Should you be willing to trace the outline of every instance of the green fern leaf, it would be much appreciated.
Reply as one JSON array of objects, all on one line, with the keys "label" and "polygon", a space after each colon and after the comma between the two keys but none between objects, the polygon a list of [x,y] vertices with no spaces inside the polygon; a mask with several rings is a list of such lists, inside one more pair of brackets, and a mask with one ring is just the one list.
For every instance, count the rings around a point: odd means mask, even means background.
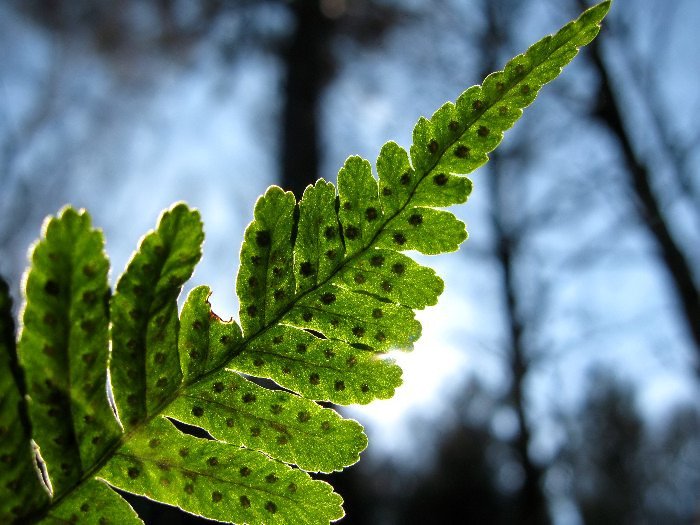
[{"label": "green fern leaf", "polygon": [[[177,297],[201,255],[203,235],[199,213],[180,203],[163,213],[155,230],[144,236],[110,299],[102,234],[91,228],[88,214],[68,208],[47,222],[43,237],[35,247],[25,287],[26,302],[18,348],[20,364],[25,368],[29,418],[21,418],[25,405],[21,369],[13,365],[14,339],[6,290],[0,289],[0,329],[2,353],[0,424],[2,461],[10,465],[0,473],[0,516],[12,522],[72,523],[141,522],[125,501],[110,486],[160,501],[209,518],[235,523],[326,523],[343,517],[342,500],[325,482],[311,479],[307,471],[335,472],[357,461],[368,442],[361,426],[316,402],[363,403],[391,397],[401,382],[401,370],[385,353],[393,349],[410,350],[422,331],[413,311],[435,304],[444,287],[442,279],[401,252],[412,249],[430,255],[456,250],[467,236],[464,224],[448,211],[435,209],[467,201],[473,185],[464,175],[482,165],[542,86],[553,78],[597,32],[611,2],[603,2],[517,57],[477,86],[416,124],[410,153],[391,141],[379,153],[376,179],[368,161],[350,156],[338,174],[338,187],[323,180],[307,188],[298,204],[292,194],[273,186],[258,200],[242,246],[236,289],[240,302],[240,324],[220,319],[210,308],[208,286],[192,289],[178,317]],[[52,498],[49,504],[34,463],[30,434],[44,460]],[[178,421],[207,430],[214,439],[205,440],[180,432]],[[286,390],[274,390],[255,383],[245,376],[271,379]],[[115,408],[105,395],[108,359]]]},{"label": "green fern leaf", "polygon": [[31,431],[27,415],[27,409],[24,397],[24,384],[22,372],[17,365],[14,323],[11,310],[12,306],[7,283],[0,277],[0,466],[0,523],[10,523],[24,513],[37,509],[47,502],[48,495],[38,476],[30,441]]}]

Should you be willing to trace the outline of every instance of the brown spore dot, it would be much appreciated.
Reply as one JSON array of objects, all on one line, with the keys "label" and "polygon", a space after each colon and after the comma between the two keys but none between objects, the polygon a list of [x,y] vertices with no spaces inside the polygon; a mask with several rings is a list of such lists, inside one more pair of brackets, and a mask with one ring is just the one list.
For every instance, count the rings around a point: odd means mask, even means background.
[{"label": "brown spore dot", "polygon": [[405,186],[409,184],[411,180],[411,176],[409,172],[404,172],[401,176],[399,180],[400,183]]},{"label": "brown spore dot", "polygon": [[210,457],[207,461],[208,465],[212,466],[216,466],[219,464],[218,459],[217,457]]},{"label": "brown spore dot", "polygon": [[376,319],[383,317],[383,311],[380,309],[378,308],[374,308],[372,312],[372,317]]},{"label": "brown spore dot", "polygon": [[384,333],[380,331],[375,334],[375,339],[380,342],[384,342],[386,339],[386,337]]},{"label": "brown spore dot", "polygon": [[240,468],[239,473],[242,477],[248,477],[252,473],[251,469],[246,466],[244,466]]},{"label": "brown spore dot", "polygon": [[200,417],[203,415],[204,411],[203,407],[195,406],[192,409],[192,414],[196,417]]},{"label": "brown spore dot", "polygon": [[470,148],[464,145],[459,145],[455,148],[454,152],[455,156],[459,158],[467,158],[470,153]]},{"label": "brown spore dot", "polygon": [[325,252],[325,256],[330,260],[332,260],[336,258],[337,254],[336,250],[331,249]]},{"label": "brown spore dot", "polygon": [[352,330],[353,335],[354,335],[359,338],[363,337],[365,332],[364,328],[363,328],[359,326],[355,326]]},{"label": "brown spore dot", "polygon": [[217,393],[219,393],[223,392],[224,388],[224,384],[221,382],[215,382],[212,387],[213,391]]},{"label": "brown spore dot", "polygon": [[526,95],[530,93],[531,89],[529,85],[525,84],[521,86],[520,90],[521,94]]},{"label": "brown spore dot", "polygon": [[90,505],[86,502],[81,505],[80,510],[83,512],[88,512],[90,508]]},{"label": "brown spore dot", "polygon": [[290,483],[287,488],[287,490],[291,493],[296,493],[297,491],[297,487],[295,483]]},{"label": "brown spore dot", "polygon": [[382,195],[387,197],[392,195],[392,190],[388,187],[384,187],[382,190]]},{"label": "brown spore dot", "polygon": [[352,204],[349,202],[345,202],[343,205],[343,209],[347,211],[353,210],[352,209]]},{"label": "brown spore dot", "polygon": [[472,104],[472,108],[477,111],[481,110],[484,108],[484,104],[481,100],[477,99]]},{"label": "brown spore dot", "polygon": [[401,245],[405,244],[407,240],[404,234],[400,232],[397,232],[393,234],[393,239],[396,244]]},{"label": "brown spore dot", "polygon": [[250,431],[252,436],[255,437],[259,437],[261,433],[261,429],[258,427],[251,427]]},{"label": "brown spore dot", "polygon": [[108,518],[104,517],[100,517],[98,521],[98,525],[109,525],[110,521]]},{"label": "brown spore dot", "polygon": [[251,305],[247,307],[247,312],[250,317],[255,317],[257,314],[258,310],[256,305]]},{"label": "brown spore dot", "polygon": [[324,352],[325,357],[328,359],[330,359],[335,356],[335,352],[331,349],[326,349]]},{"label": "brown spore dot", "polygon": [[333,318],[330,322],[332,326],[337,328],[340,324],[340,323],[339,319],[335,318]]},{"label": "brown spore dot", "polygon": [[169,486],[170,482],[170,480],[166,478],[161,478],[160,481],[161,485],[165,487]]},{"label": "brown spore dot", "polygon": [[136,405],[138,401],[138,399],[136,395],[135,394],[131,394],[127,396],[127,403],[132,406]]},{"label": "brown spore dot", "polygon": [[275,503],[271,501],[268,501],[265,505],[265,509],[269,512],[273,514],[277,512],[277,507]]},{"label": "brown spore dot", "polygon": [[154,438],[149,441],[149,447],[152,448],[157,448],[161,443],[160,439]]},{"label": "brown spore dot", "polygon": [[[95,276],[97,272],[95,268],[91,265],[84,265],[82,269],[83,274],[87,277],[93,277]],[[146,270],[146,265],[144,265],[144,270]]]},{"label": "brown spore dot", "polygon": [[306,322],[310,322],[313,318],[313,314],[312,312],[307,310],[308,311],[304,311],[302,315],[302,319]]},{"label": "brown spore dot", "polygon": [[273,267],[272,274],[273,272],[273,276],[278,277],[282,274],[282,268],[278,267]]},{"label": "brown spore dot", "polygon": [[496,85],[496,90],[500,92],[504,91],[505,87],[504,83],[502,82],[498,82]]},{"label": "brown spore dot", "polygon": [[227,418],[225,422],[227,427],[231,428],[232,427],[234,426],[234,420],[231,418]]},{"label": "brown spore dot", "polygon": [[361,390],[363,393],[367,393],[369,390],[369,386],[366,384],[362,384],[361,386]]},{"label": "brown spore dot", "polygon": [[388,281],[382,281],[381,286],[381,287],[384,292],[388,292],[392,290],[392,284]]},{"label": "brown spore dot", "polygon": [[43,320],[44,324],[49,325],[47,326],[52,326],[56,323],[56,319],[52,314],[48,313],[44,315]]},{"label": "brown spore dot", "polygon": [[255,394],[248,392],[249,393],[245,393],[242,397],[243,402],[248,404],[256,402],[256,398]]},{"label": "brown spore dot", "polygon": [[357,364],[357,357],[353,355],[353,356],[348,357],[346,361],[347,365],[351,367]]},{"label": "brown spore dot", "polygon": [[345,389],[345,385],[344,381],[340,380],[336,380],[334,386],[336,391],[342,391]]},{"label": "brown spore dot", "polygon": [[258,281],[257,277],[254,276],[250,276],[248,280],[248,285],[252,288],[254,288],[258,286]]},{"label": "brown spore dot", "polygon": [[521,64],[517,64],[515,68],[515,72],[519,75],[523,75],[525,72],[525,67]]},{"label": "brown spore dot", "polygon": [[329,226],[325,228],[324,235],[326,239],[330,240],[335,238],[337,233],[337,229],[335,227]]},{"label": "brown spore dot", "polygon": [[95,445],[99,444],[101,441],[101,436],[96,436],[92,438],[91,441],[92,444]]},{"label": "brown spore dot", "polygon": [[456,120],[451,120],[448,124],[448,128],[449,128],[452,133],[459,131],[460,127],[459,122],[455,121]]},{"label": "brown spore dot", "polygon": [[362,274],[359,273],[354,276],[354,282],[357,284],[363,284],[366,280],[363,274]]},{"label": "brown spore dot", "polygon": [[378,214],[377,209],[373,207],[370,207],[365,210],[365,216],[368,221],[373,221],[378,218]]},{"label": "brown spore dot", "polygon": [[193,494],[194,490],[194,488],[193,484],[189,483],[184,486],[184,491],[188,494]]},{"label": "brown spore dot", "polygon": [[87,364],[92,364],[95,360],[95,355],[91,353],[86,353],[81,356],[82,361],[86,363]]},{"label": "brown spore dot", "polygon": [[296,347],[297,352],[300,353],[305,353],[307,350],[307,345],[304,343],[298,343]]},{"label": "brown spore dot", "polygon": [[265,363],[265,362],[262,358],[258,357],[256,357],[253,361],[253,365],[257,367],[260,367],[264,365]]},{"label": "brown spore dot", "polygon": [[163,352],[157,352],[154,357],[154,360],[156,364],[162,364],[165,362],[166,356]]},{"label": "brown spore dot", "polygon": [[140,470],[136,467],[130,467],[127,472],[129,478],[134,479],[138,478],[140,474]]},{"label": "brown spore dot", "polygon": [[350,225],[345,230],[345,235],[347,239],[353,240],[359,237],[360,232],[358,228],[354,226]]},{"label": "brown spore dot", "polygon": [[278,414],[282,412],[283,411],[283,407],[282,406],[278,404],[273,404],[275,405],[271,405],[270,410],[273,414]]},{"label": "brown spore dot", "polygon": [[183,447],[179,449],[179,455],[184,458],[188,456],[190,451],[189,450],[187,447]]},{"label": "brown spore dot", "polygon": [[270,245],[271,238],[270,234],[267,230],[263,230],[256,233],[256,244],[260,247],[266,247]]},{"label": "brown spore dot", "polygon": [[380,255],[375,255],[370,258],[370,262],[371,266],[376,267],[381,267],[383,264],[385,259],[384,256]]},{"label": "brown spore dot", "polygon": [[297,417],[298,421],[304,423],[304,422],[308,422],[311,418],[311,416],[309,412],[306,411],[302,411],[297,414]]},{"label": "brown spore dot", "polygon": [[224,345],[226,345],[230,342],[230,338],[228,335],[224,335],[220,337],[219,342]]},{"label": "brown spore dot", "polygon": [[286,445],[288,442],[288,440],[286,436],[279,436],[277,439],[277,443],[280,445]]},{"label": "brown spore dot", "polygon": [[327,431],[329,430],[331,426],[329,421],[323,421],[321,424],[321,426],[322,430]]},{"label": "brown spore dot", "polygon": [[308,277],[312,275],[313,273],[313,267],[311,263],[307,261],[301,263],[300,268],[300,274],[304,277]]},{"label": "brown spore dot", "polygon": [[479,127],[477,131],[478,136],[483,138],[488,136],[490,132],[489,128],[483,125]]},{"label": "brown spore dot", "polygon": [[285,290],[281,289],[274,290],[273,297],[275,301],[280,301],[286,298],[286,294]]},{"label": "brown spore dot", "polygon": [[282,372],[287,375],[291,373],[291,369],[288,367],[286,366],[282,368]]},{"label": "brown spore dot", "polygon": [[401,263],[396,263],[392,265],[392,271],[394,274],[401,275],[405,272],[405,265]]},{"label": "brown spore dot", "polygon": [[334,294],[330,292],[327,292],[322,295],[320,299],[323,304],[328,305],[333,304],[331,303],[335,302],[336,298],[335,294]]},{"label": "brown spore dot", "polygon": [[500,106],[498,109],[499,114],[500,116],[504,116],[508,114],[508,107],[506,106]]},{"label": "brown spore dot", "polygon": [[168,383],[168,381],[167,377],[161,377],[157,380],[156,385],[157,387],[161,388],[165,387]]},{"label": "brown spore dot", "polygon": [[243,508],[249,508],[251,505],[251,503],[249,499],[246,495],[242,495],[239,499],[240,503]]},{"label": "brown spore dot", "polygon": [[216,503],[217,503],[221,501],[223,497],[220,491],[213,491],[212,494],[212,501]]},{"label": "brown spore dot", "polygon": [[432,139],[428,144],[427,146],[428,150],[431,154],[434,154],[438,152],[439,146],[438,142],[434,139]]},{"label": "brown spore dot", "polygon": [[266,482],[270,483],[274,483],[278,481],[278,477],[273,473],[269,473],[265,478]]},{"label": "brown spore dot", "polygon": [[411,226],[417,226],[423,223],[423,218],[421,214],[413,214],[409,217],[408,221]]},{"label": "brown spore dot", "polygon": [[251,263],[254,265],[252,266],[257,266],[261,263],[262,259],[259,255],[255,255],[251,257]]},{"label": "brown spore dot", "polygon": [[273,344],[277,345],[283,342],[283,338],[284,339],[282,335],[278,335],[273,337]]},{"label": "brown spore dot", "polygon": [[49,280],[45,282],[44,290],[47,294],[55,296],[59,294],[60,292],[60,288],[57,282],[53,280]]},{"label": "brown spore dot", "polygon": [[192,359],[197,360],[199,360],[201,356],[199,351],[195,350],[191,350],[189,353],[189,355]]},{"label": "brown spore dot", "polygon": [[320,378],[319,374],[315,373],[311,373],[313,374],[310,374],[309,379],[310,383],[315,386],[319,384],[320,382]]}]

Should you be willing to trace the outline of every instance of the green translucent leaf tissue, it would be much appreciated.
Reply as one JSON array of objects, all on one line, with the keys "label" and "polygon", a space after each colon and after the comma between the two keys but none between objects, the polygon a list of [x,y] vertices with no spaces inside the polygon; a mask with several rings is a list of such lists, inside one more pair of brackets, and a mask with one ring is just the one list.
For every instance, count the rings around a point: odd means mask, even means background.
[{"label": "green translucent leaf tissue", "polygon": [[[443,208],[467,201],[473,184],[464,176],[480,166],[539,92],[595,35],[611,3],[605,1],[508,62],[505,67],[416,124],[408,152],[392,141],[382,146],[375,168],[361,157],[349,157],[339,172],[337,186],[322,179],[306,189],[300,201],[275,185],[256,201],[253,220],[245,231],[235,288],[240,304],[240,322],[222,319],[211,309],[209,286],[191,289],[179,313],[177,299],[202,255],[203,227],[199,212],[180,202],[163,212],[154,230],[144,235],[112,294],[107,279],[109,267],[102,235],[85,211],[67,207],[46,222],[24,282],[24,303],[17,337],[7,287],[0,279],[0,522],[4,523],[141,523],[139,517],[112,487],[147,497],[211,519],[238,524],[323,524],[343,518],[342,499],[327,483],[313,479],[309,473],[338,471],[358,461],[368,442],[361,425],[319,405],[319,400],[344,405],[390,398],[401,383],[401,371],[387,353],[393,350],[411,350],[422,332],[414,311],[435,304],[445,285],[434,271],[415,262],[405,251],[434,255],[457,250],[467,236],[465,225]],[[206,430],[212,439],[197,438],[180,430],[189,424]]]}]

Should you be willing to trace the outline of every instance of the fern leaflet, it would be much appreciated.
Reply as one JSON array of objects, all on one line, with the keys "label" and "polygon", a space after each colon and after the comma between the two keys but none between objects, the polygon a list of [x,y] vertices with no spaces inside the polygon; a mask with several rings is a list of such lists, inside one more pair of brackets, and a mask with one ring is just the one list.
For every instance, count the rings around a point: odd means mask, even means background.
[{"label": "fern leaflet", "polygon": [[[1,401],[0,406],[0,521],[28,523],[140,523],[140,519],[112,487],[147,496],[193,513],[226,522],[323,524],[343,517],[342,500],[326,482],[312,479],[308,472],[333,472],[355,463],[368,442],[361,426],[316,403],[324,400],[343,405],[391,397],[401,382],[401,369],[383,354],[391,349],[410,350],[422,331],[413,311],[434,304],[443,289],[442,279],[401,252],[410,250],[433,255],[456,250],[467,236],[464,224],[442,208],[467,201],[473,185],[464,175],[481,166],[544,84],[554,79],[580,48],[594,38],[611,2],[603,2],[536,44],[456,99],[417,123],[409,153],[392,141],[384,145],[376,162],[377,179],[368,160],[350,156],[338,174],[338,186],[322,180],[307,188],[298,204],[292,194],[273,186],[258,200],[242,246],[236,289],[240,302],[240,324],[218,318],[207,301],[211,290],[203,285],[191,291],[179,316],[176,300],[202,254],[203,229],[198,212],[178,203],[163,213],[155,229],[144,237],[111,295],[107,280],[108,263],[102,233],[91,226],[88,214],[68,207],[46,222],[41,240],[34,247],[24,289],[26,299],[17,349],[6,284],[0,286]],[[173,420],[201,427],[215,438],[207,441],[181,432]],[[248,380],[245,375],[271,379],[284,390],[271,390]],[[40,475],[31,444],[35,444],[45,470]],[[107,395],[108,369],[114,403]]]}]

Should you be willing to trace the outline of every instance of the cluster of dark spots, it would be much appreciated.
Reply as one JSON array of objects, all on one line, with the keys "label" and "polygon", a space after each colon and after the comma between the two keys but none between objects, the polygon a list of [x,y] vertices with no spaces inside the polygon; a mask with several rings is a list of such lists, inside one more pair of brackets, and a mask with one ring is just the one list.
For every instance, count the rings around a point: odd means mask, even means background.
[{"label": "cluster of dark spots", "polygon": [[377,209],[373,207],[370,207],[365,210],[365,216],[368,221],[373,221],[378,217],[378,213]]},{"label": "cluster of dark spots", "polygon": [[212,501],[216,503],[217,503],[221,501],[223,497],[220,491],[213,491],[212,494]]},{"label": "cluster of dark spots", "polygon": [[400,184],[405,186],[409,184],[411,180],[411,176],[410,172],[406,172],[401,175],[401,176],[399,180]]},{"label": "cluster of dark spots", "polygon": [[240,502],[242,507],[245,508],[249,508],[251,505],[251,503],[249,499],[246,495],[242,495],[239,499]]},{"label": "cluster of dark spots", "polygon": [[330,260],[336,259],[337,253],[335,250],[331,249],[325,252],[325,256]]},{"label": "cluster of dark spots", "polygon": [[375,255],[371,257],[370,261],[370,265],[374,267],[381,267],[383,264],[385,259],[384,256],[380,255]]},{"label": "cluster of dark spots", "polygon": [[392,284],[388,281],[382,281],[381,286],[382,290],[386,292],[388,292],[392,290]]},{"label": "cluster of dark spots", "polygon": [[328,305],[333,304],[331,303],[335,302],[336,298],[335,294],[334,294],[330,292],[327,292],[322,295],[320,299],[323,304]]},{"label": "cluster of dark spots", "polygon": [[393,234],[393,239],[396,244],[401,245],[405,244],[407,240],[405,236],[402,232],[397,232]]},{"label": "cluster of dark spots", "polygon": [[488,127],[482,125],[478,128],[477,132],[478,136],[483,138],[488,136],[490,133],[490,131]]},{"label": "cluster of dark spots", "polygon": [[336,380],[334,386],[336,391],[341,391],[345,389],[345,386],[344,381],[340,380]]},{"label": "cluster of dark spots", "polygon": [[273,473],[269,473],[265,478],[266,482],[271,483],[275,483],[278,481],[278,477]]},{"label": "cluster of dark spots", "polygon": [[242,401],[245,403],[253,403],[256,401],[256,397],[253,393],[247,392],[249,393],[245,393],[242,397]]},{"label": "cluster of dark spots", "polygon": [[256,244],[260,247],[266,247],[270,245],[271,239],[270,234],[267,230],[263,230],[256,233]]},{"label": "cluster of dark spots", "polygon": [[352,328],[352,334],[359,338],[363,337],[365,332],[364,328],[359,326],[356,326]]},{"label": "cluster of dark spots", "polygon": [[249,287],[254,288],[258,286],[258,281],[257,277],[253,276],[251,276],[250,278],[249,276],[248,283]]},{"label": "cluster of dark spots", "polygon": [[261,433],[261,429],[258,427],[251,427],[250,430],[251,436],[254,437],[259,437]]},{"label": "cluster of dark spots", "polygon": [[367,393],[369,390],[369,386],[366,384],[362,384],[361,386],[361,390],[363,393]]},{"label": "cluster of dark spots", "polygon": [[192,414],[196,417],[200,417],[203,415],[204,411],[203,407],[195,406],[192,409]]},{"label": "cluster of dark spots", "polygon": [[271,501],[268,501],[265,505],[265,509],[269,512],[273,514],[277,512],[277,507],[275,503]]},{"label": "cluster of dark spots", "polygon": [[305,353],[307,350],[307,345],[304,343],[298,343],[296,347],[296,351],[299,353]]},{"label": "cluster of dark spots", "polygon": [[354,276],[354,282],[357,284],[362,284],[366,281],[365,276],[359,273]]},{"label": "cluster of dark spots", "polygon": [[285,290],[281,289],[276,289],[273,294],[273,297],[275,301],[280,301],[286,298],[286,294]]},{"label": "cluster of dark spots", "polygon": [[432,139],[428,144],[427,146],[428,150],[431,154],[435,154],[438,152],[439,146],[438,142],[434,139]]},{"label": "cluster of dark spots", "polygon": [[218,381],[213,384],[212,389],[215,391],[213,392],[219,393],[223,392],[224,388],[224,386],[223,382]]},{"label": "cluster of dark spots", "polygon": [[53,280],[47,280],[44,286],[44,290],[47,294],[55,296],[59,294],[60,292],[60,288],[57,282]]},{"label": "cluster of dark spots", "polygon": [[413,214],[409,217],[408,221],[410,225],[415,227],[423,223],[423,218],[421,214]]},{"label": "cluster of dark spots", "polygon": [[378,308],[374,308],[372,312],[372,317],[376,319],[383,317],[383,311],[380,309]]},{"label": "cluster of dark spots", "polygon": [[386,337],[384,333],[380,331],[375,335],[375,339],[379,342],[384,342],[386,339]]},{"label": "cluster of dark spots", "polygon": [[337,229],[333,226],[329,226],[325,228],[324,235],[326,239],[330,240],[335,238],[337,233]]},{"label": "cluster of dark spots", "polygon": [[352,209],[352,204],[349,202],[345,202],[343,205],[343,209],[347,211],[353,210]]},{"label": "cluster of dark spots", "polygon": [[244,466],[240,468],[239,473],[242,477],[248,477],[252,473],[251,469],[246,466]]},{"label": "cluster of dark spots", "polygon": [[360,230],[356,227],[351,225],[345,229],[345,237],[348,239],[353,240],[358,238],[360,234]]},{"label": "cluster of dark spots", "polygon": [[302,411],[297,414],[297,417],[298,421],[303,423],[307,422],[311,419],[311,415],[306,411]]},{"label": "cluster of dark spots", "polygon": [[300,268],[300,274],[304,277],[309,277],[309,276],[313,275],[314,271],[313,267],[311,263],[307,261],[301,263]]},{"label": "cluster of dark spots", "polygon": [[208,465],[212,466],[216,466],[220,463],[219,462],[217,457],[210,457],[207,461]]},{"label": "cluster of dark spots", "polygon": [[386,197],[391,196],[392,194],[392,190],[388,187],[384,187],[382,190],[382,195]]},{"label": "cluster of dark spots", "polygon": [[306,322],[310,322],[313,318],[313,316],[312,312],[308,311],[304,311],[302,315],[302,319]]},{"label": "cluster of dark spots", "polygon": [[470,148],[464,145],[459,145],[455,148],[454,152],[455,156],[459,158],[467,158],[470,153]]},{"label": "cluster of dark spots", "polygon": [[484,104],[481,100],[477,99],[472,104],[472,106],[473,110],[478,111],[482,110],[484,108]]},{"label": "cluster of dark spots", "polygon": [[531,89],[529,85],[525,84],[521,86],[520,90],[521,94],[526,95],[530,93]]},{"label": "cluster of dark spots", "polygon": [[318,373],[311,373],[309,377],[309,381],[313,386],[319,385],[320,381],[320,377]]},{"label": "cluster of dark spots", "polygon": [[247,313],[250,317],[254,317],[257,315],[258,311],[258,309],[256,305],[251,305],[247,307]]}]

